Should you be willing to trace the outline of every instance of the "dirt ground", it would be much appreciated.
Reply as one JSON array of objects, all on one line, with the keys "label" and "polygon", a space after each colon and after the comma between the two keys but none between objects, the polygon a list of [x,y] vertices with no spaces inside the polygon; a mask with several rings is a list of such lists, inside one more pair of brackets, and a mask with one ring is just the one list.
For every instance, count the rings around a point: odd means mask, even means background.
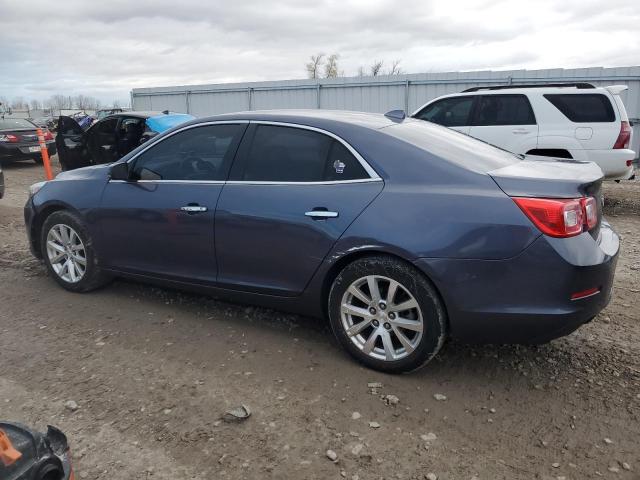
[{"label": "dirt ground", "polygon": [[[310,479],[421,479],[425,478],[452,479],[541,479],[640,478],[640,181],[605,185],[607,219],[623,237],[612,303],[593,321],[567,337],[542,346],[467,346],[449,342],[430,366],[412,375],[389,376],[362,368],[343,353],[325,325],[314,320],[252,307],[233,305],[198,296],[120,281],[89,295],[70,294],[57,286],[28,252],[21,215],[28,185],[42,178],[42,167],[28,163],[6,166],[7,197],[0,202],[0,417],[44,428],[49,423],[64,429],[70,440],[79,479]],[[252,416],[241,424],[220,421],[225,409],[243,404],[250,408]],[[382,396],[396,395],[400,403],[388,406]],[[327,449],[337,453],[336,463],[327,458]],[[68,409],[68,401],[77,402],[77,410]],[[434,394],[446,395],[446,400],[435,400]],[[382,384],[370,389],[369,382]]]}]

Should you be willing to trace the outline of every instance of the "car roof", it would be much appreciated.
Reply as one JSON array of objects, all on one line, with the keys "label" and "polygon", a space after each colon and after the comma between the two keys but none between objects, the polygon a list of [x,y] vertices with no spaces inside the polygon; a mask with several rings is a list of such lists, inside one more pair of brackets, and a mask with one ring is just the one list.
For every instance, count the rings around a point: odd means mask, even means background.
[{"label": "car roof", "polygon": [[199,123],[211,121],[221,121],[238,120],[289,123],[321,128],[325,128],[331,125],[341,125],[357,126],[376,130],[398,123],[382,114],[350,111],[346,111],[311,109],[292,109],[288,110],[273,110],[249,111],[218,115],[197,119],[190,123]]},{"label": "car roof", "polygon": [[127,112],[116,112],[106,116],[102,119],[117,117],[119,117],[126,116],[124,117],[148,118],[161,115],[164,113],[160,111],[129,111]]}]

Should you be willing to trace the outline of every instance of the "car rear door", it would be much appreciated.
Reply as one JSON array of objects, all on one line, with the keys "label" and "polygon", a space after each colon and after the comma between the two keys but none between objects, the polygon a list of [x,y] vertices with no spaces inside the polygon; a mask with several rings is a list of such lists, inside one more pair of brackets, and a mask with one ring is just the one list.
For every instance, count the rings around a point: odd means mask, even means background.
[{"label": "car rear door", "polygon": [[117,128],[119,120],[119,116],[111,116],[99,121],[88,130],[86,135],[87,143],[92,159],[93,163],[98,164],[102,164],[114,162],[120,158],[118,154],[118,143]]},{"label": "car rear door", "polygon": [[471,116],[476,98],[478,98],[474,95],[457,96],[444,98],[433,102],[424,107],[421,111],[413,115],[413,117],[424,120],[451,128],[462,133],[469,134]]},{"label": "car rear door", "polygon": [[63,171],[79,168],[92,164],[90,154],[87,144],[87,134],[73,118],[66,116],[60,116],[58,122],[56,139],[55,140],[58,157],[60,163]]},{"label": "car rear door", "polygon": [[219,200],[215,219],[216,253],[218,265],[218,284],[228,288],[286,296],[294,296],[300,294],[336,241],[353,221],[383,188],[383,183],[357,152],[333,134],[306,126],[252,122],[243,140],[229,180],[224,187]]},{"label": "car rear door", "polygon": [[97,249],[107,268],[125,272],[195,283],[214,284],[217,273],[217,268],[214,248],[214,217],[217,202],[241,137],[248,124],[231,122],[218,122],[210,124],[188,126],[150,145],[130,161],[130,181],[110,180],[104,189],[101,204],[93,219],[100,234],[96,240]]},{"label": "car rear door", "polygon": [[532,107],[526,95],[522,94],[493,94],[491,95],[481,95],[475,108],[469,135],[514,153],[522,154],[537,147],[538,127]]}]

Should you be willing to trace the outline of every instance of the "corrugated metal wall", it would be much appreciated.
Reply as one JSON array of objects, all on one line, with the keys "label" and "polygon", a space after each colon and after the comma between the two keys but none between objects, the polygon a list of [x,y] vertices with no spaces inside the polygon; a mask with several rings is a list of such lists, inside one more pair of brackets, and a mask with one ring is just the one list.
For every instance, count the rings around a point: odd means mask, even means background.
[{"label": "corrugated metal wall", "polygon": [[133,89],[132,94],[132,105],[135,110],[168,110],[192,114],[199,117],[237,111],[292,108],[315,108],[366,111],[380,113],[395,109],[401,109],[410,113],[428,101],[444,94],[459,92],[469,87],[511,83],[565,82],[589,82],[599,86],[622,84],[630,86],[622,96],[630,118],[635,119],[633,148],[638,153],[640,142],[640,66],[632,67],[529,70],[432,73],[392,76],[339,78],[335,79],[299,80],[200,85]]}]

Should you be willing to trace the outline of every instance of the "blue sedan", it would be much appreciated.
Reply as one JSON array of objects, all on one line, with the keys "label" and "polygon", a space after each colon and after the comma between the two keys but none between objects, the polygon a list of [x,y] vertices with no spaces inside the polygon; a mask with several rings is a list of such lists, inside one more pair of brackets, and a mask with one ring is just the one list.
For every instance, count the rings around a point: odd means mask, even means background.
[{"label": "blue sedan", "polygon": [[413,371],[435,356],[448,337],[470,342],[541,343],[569,333],[591,319],[609,303],[620,239],[602,218],[601,170],[592,163],[521,158],[441,126],[396,115],[319,111],[275,111],[229,114],[191,121],[173,128],[144,143],[115,163],[92,166],[62,173],[54,180],[33,185],[24,213],[32,252],[44,261],[53,279],[69,291],[88,292],[119,276],[210,293],[230,301],[253,303],[328,319],[338,340],[352,356],[369,367],[389,372]]}]

